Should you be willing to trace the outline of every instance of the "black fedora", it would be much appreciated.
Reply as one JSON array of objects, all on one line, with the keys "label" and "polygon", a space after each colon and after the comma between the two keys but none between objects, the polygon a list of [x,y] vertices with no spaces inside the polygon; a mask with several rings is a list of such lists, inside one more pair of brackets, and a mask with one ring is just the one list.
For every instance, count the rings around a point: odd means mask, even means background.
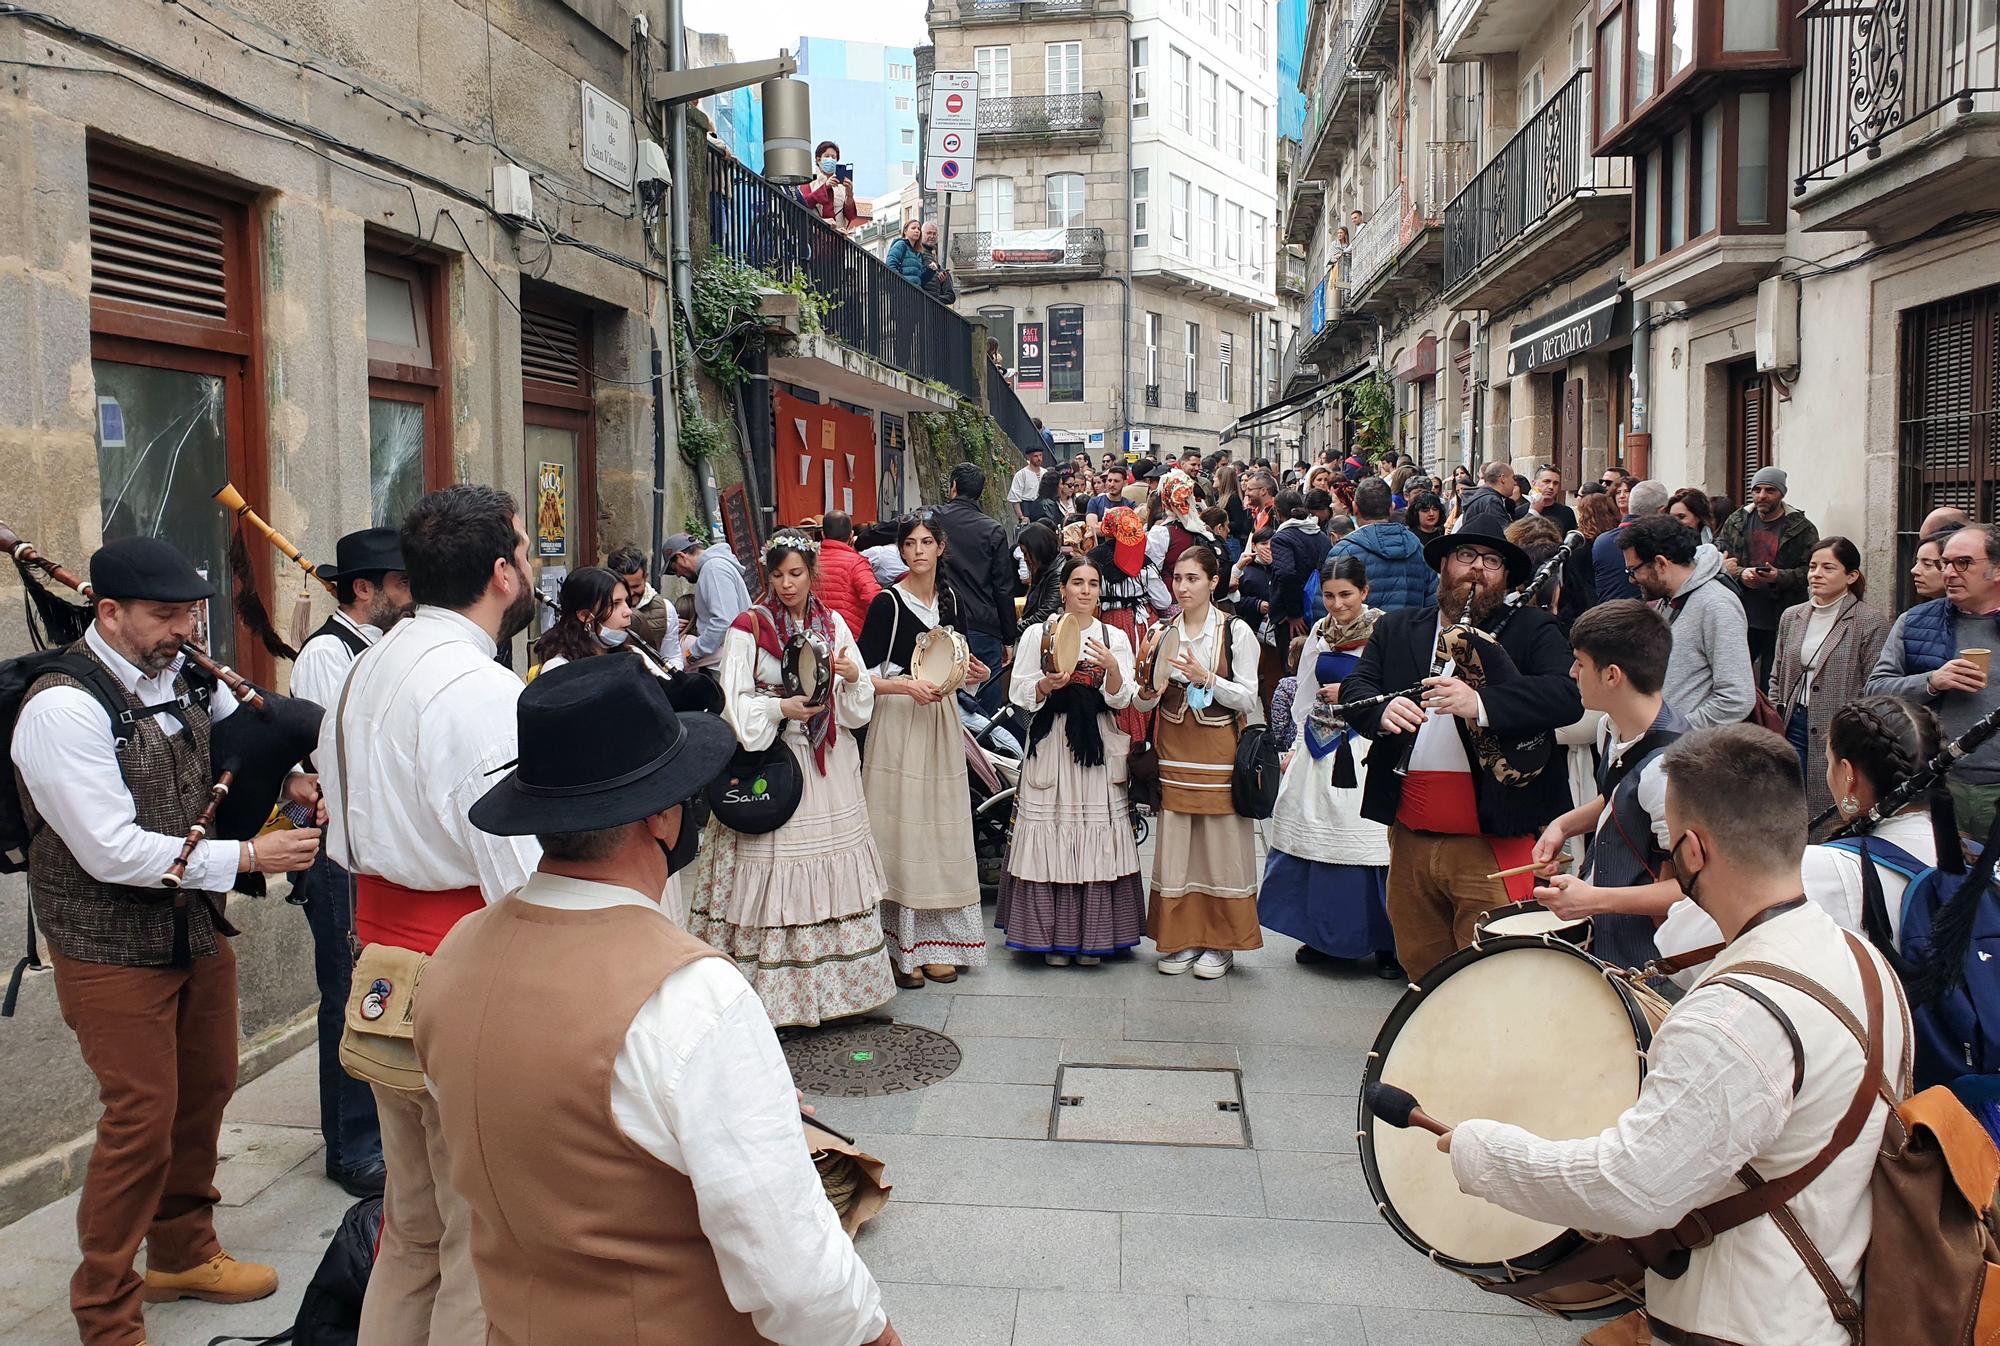
[{"label": "black fedora", "polygon": [[320,564],[314,571],[319,578],[330,583],[356,578],[372,577],[391,571],[407,570],[401,547],[399,530],[391,527],[374,527],[343,535],[337,542],[335,564]]},{"label": "black fedora", "polygon": [[1424,548],[1424,558],[1432,569],[1441,573],[1444,557],[1461,546],[1474,545],[1496,552],[1503,557],[1510,586],[1520,584],[1531,578],[1534,568],[1527,554],[1518,546],[1505,538],[1490,519],[1482,517],[1473,520],[1460,530],[1429,539]]},{"label": "black fedora", "polygon": [[717,716],[675,713],[664,682],[639,659],[606,656],[580,659],[540,675],[523,691],[517,703],[519,755],[510,772],[474,803],[468,814],[473,825],[492,835],[571,834],[619,826],[658,814],[697,795],[724,769],[736,747],[734,732]]}]

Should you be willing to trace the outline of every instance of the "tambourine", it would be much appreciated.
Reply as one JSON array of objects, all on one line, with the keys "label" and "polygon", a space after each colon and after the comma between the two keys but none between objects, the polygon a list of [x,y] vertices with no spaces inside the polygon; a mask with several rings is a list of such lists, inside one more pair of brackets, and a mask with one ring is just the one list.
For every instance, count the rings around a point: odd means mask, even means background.
[{"label": "tambourine", "polygon": [[1071,613],[1063,612],[1050,619],[1045,628],[1043,646],[1043,672],[1052,674],[1073,675],[1082,659],[1083,633],[1082,625]]},{"label": "tambourine", "polygon": [[969,657],[969,648],[965,638],[950,627],[938,626],[926,631],[917,638],[912,657],[912,674],[946,695],[953,694],[965,684]]},{"label": "tambourine", "polygon": [[830,694],[834,670],[832,649],[828,642],[811,631],[800,631],[788,640],[783,664],[784,687],[787,696],[803,696],[809,705],[823,704]]},{"label": "tambourine", "polygon": [[1174,662],[1179,653],[1182,641],[1178,625],[1168,623],[1157,630],[1149,645],[1147,661],[1141,675],[1144,684],[1154,695],[1165,691],[1171,680]]}]

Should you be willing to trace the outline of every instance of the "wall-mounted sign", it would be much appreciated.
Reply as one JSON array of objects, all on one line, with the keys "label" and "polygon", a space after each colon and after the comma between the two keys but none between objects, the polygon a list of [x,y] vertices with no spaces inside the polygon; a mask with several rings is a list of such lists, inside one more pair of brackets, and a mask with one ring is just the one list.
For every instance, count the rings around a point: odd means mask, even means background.
[{"label": "wall-mounted sign", "polygon": [[1616,334],[1621,306],[1622,289],[1614,280],[1537,319],[1517,325],[1511,330],[1508,348],[1508,371],[1510,376],[1554,367],[1611,339]]},{"label": "wall-mounted sign", "polygon": [[536,530],[539,557],[563,557],[566,552],[566,513],[565,464],[543,461],[539,465],[537,480]]},{"label": "wall-mounted sign", "polygon": [[1064,259],[1069,231],[1062,227],[1036,229],[996,231],[991,234],[990,257],[994,265],[1021,265],[1059,263]]},{"label": "wall-mounted sign", "polygon": [[1017,328],[1018,345],[1014,388],[1018,390],[1042,389],[1045,379],[1045,357],[1044,326],[1041,322],[1020,323]]},{"label": "wall-mounted sign", "polygon": [[633,188],[636,160],[636,143],[630,110],[587,82],[580,82],[583,125],[583,164],[587,171],[628,191]]}]

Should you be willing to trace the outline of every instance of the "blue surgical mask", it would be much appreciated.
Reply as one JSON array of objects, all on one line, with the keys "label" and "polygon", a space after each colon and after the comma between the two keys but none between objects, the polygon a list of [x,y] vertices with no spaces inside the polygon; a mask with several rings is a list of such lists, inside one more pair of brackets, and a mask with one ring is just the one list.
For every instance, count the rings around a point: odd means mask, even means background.
[{"label": "blue surgical mask", "polygon": [[834,157],[825,157],[819,160],[819,166],[822,173],[831,176],[835,171],[839,163]]},{"label": "blue surgical mask", "polygon": [[599,643],[608,648],[615,649],[624,645],[627,641],[629,633],[626,629],[600,629],[596,633]]}]

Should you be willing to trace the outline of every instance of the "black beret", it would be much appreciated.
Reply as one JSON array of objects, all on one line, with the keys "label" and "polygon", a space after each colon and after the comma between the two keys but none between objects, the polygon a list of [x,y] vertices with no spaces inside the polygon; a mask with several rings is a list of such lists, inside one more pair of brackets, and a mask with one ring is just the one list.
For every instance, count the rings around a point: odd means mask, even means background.
[{"label": "black beret", "polygon": [[147,537],[131,537],[108,542],[93,555],[89,564],[91,586],[97,598],[174,603],[191,602],[214,597],[215,589],[174,546],[162,539]]}]

